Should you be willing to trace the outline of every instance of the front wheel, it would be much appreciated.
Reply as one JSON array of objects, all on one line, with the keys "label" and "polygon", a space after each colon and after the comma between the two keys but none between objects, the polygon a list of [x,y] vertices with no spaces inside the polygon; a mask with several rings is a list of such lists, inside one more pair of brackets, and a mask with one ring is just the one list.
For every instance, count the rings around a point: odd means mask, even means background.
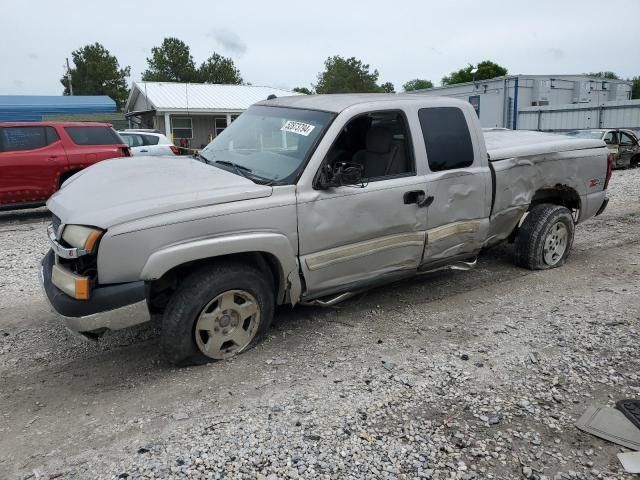
[{"label": "front wheel", "polygon": [[517,235],[515,245],[515,262],[519,266],[533,270],[554,268],[563,265],[568,256],[573,243],[575,226],[571,211],[565,207],[551,204],[541,204],[534,207],[527,215]]},{"label": "front wheel", "polygon": [[253,348],[269,328],[274,314],[274,300],[273,286],[259,270],[243,264],[226,263],[204,267],[188,276],[180,285],[169,302],[163,316],[161,332],[161,346],[166,358],[175,365],[203,364],[211,361],[225,359]]}]

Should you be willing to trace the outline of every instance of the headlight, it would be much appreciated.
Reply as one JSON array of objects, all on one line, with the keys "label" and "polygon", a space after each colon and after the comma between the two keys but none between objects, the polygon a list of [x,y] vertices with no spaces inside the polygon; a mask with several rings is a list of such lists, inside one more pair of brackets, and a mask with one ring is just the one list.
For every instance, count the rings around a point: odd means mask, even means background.
[{"label": "headlight", "polygon": [[92,252],[96,246],[98,241],[104,232],[101,230],[96,228],[76,225],[67,225],[64,229],[62,237],[64,241],[73,247]]}]

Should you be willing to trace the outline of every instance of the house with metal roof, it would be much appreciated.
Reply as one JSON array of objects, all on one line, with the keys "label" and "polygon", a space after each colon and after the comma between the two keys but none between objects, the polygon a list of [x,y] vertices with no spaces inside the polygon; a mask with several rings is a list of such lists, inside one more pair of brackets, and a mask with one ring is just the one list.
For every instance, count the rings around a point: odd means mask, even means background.
[{"label": "house with metal roof", "polygon": [[164,133],[177,145],[197,149],[202,148],[220,133],[239,115],[255,103],[273,95],[277,97],[299,95],[295,92],[266,86],[240,85],[179,83],[168,82],[134,82],[125,109],[125,115],[129,120],[130,127],[156,129]]},{"label": "house with metal roof", "polygon": [[38,121],[49,120],[52,116],[63,115],[80,115],[107,114],[116,112],[116,103],[109,96],[50,96],[28,95],[0,95],[0,121]]}]

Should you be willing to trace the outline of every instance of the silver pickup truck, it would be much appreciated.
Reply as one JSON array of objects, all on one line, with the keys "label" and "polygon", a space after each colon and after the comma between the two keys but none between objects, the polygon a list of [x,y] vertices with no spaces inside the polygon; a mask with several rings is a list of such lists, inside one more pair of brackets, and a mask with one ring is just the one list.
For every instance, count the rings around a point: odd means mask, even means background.
[{"label": "silver pickup truck", "polygon": [[298,96],[266,100],[249,108],[195,158],[136,157],[104,161],[73,176],[47,203],[54,220],[47,230],[52,249],[42,261],[42,280],[48,300],[72,330],[90,336],[150,319],[145,316],[118,324],[99,313],[146,300],[151,316],[161,320],[161,345],[167,358],[175,364],[195,364],[228,357],[251,348],[268,329],[278,304],[332,305],[365,288],[442,268],[470,269],[481,250],[502,241],[514,242],[515,264],[535,270],[562,266],[572,246],[575,224],[602,212],[607,204],[606,190],[613,164],[603,141],[532,132],[481,129],[472,105],[454,99],[375,94]]}]

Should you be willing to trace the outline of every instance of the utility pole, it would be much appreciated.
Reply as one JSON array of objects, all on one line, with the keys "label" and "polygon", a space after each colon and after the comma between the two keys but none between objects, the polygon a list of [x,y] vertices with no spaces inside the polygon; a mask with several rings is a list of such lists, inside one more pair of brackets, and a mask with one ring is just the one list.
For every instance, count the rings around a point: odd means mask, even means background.
[{"label": "utility pole", "polygon": [[73,90],[71,73],[69,63],[68,57],[66,58],[67,74],[68,84],[69,88],[69,92],[70,96],[73,96]]}]

